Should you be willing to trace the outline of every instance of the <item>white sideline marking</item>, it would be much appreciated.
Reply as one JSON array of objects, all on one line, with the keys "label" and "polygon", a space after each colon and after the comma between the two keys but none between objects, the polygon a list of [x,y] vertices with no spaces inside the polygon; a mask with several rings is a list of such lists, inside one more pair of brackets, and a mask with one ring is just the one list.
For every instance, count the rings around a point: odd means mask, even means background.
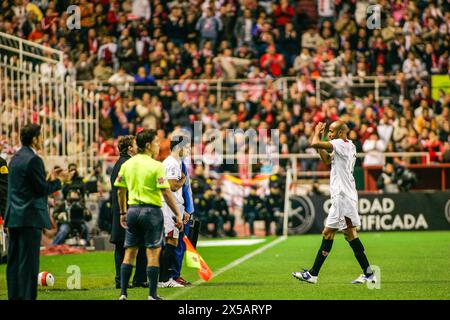
[{"label": "white sideline marking", "polygon": [[[229,270],[250,259],[259,254],[270,248],[287,239],[286,235],[279,238],[259,248],[254,251],[247,254],[237,259],[225,266],[216,271],[213,271],[212,279]],[[181,295],[185,294],[187,290],[191,289],[205,282],[203,279],[198,279],[200,280],[195,281],[191,286],[183,288],[178,288],[180,291],[168,297],[169,299],[173,299]]]},{"label": "white sideline marking", "polygon": [[247,246],[257,244],[266,241],[266,239],[234,239],[230,240],[219,240],[203,241],[199,241],[197,245],[197,247],[207,247],[228,246]]}]

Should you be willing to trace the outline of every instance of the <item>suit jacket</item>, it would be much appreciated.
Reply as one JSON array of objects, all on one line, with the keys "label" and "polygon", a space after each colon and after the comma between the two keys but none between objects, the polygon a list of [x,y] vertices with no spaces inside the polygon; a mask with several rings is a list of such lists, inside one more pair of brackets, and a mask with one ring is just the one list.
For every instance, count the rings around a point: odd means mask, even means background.
[{"label": "suit jacket", "polygon": [[117,177],[121,167],[127,160],[131,158],[128,154],[123,154],[116,163],[113,168],[110,179],[111,183],[111,196],[112,214],[112,218],[111,237],[110,242],[118,244],[123,243],[125,239],[125,230],[120,224],[120,211],[117,194],[118,188],[113,185]]},{"label": "suit jacket", "polygon": [[9,187],[8,190],[8,201],[5,218],[5,226],[9,228],[24,227],[45,228],[50,229],[51,227],[47,203],[49,194],[61,189],[61,183],[59,179],[51,182],[46,181],[46,175],[43,160],[29,147],[22,147],[12,158],[10,164],[8,180]]},{"label": "suit jacket", "polygon": [[0,214],[3,218],[4,217],[6,209],[7,198],[8,180],[8,168],[7,163],[4,159],[0,157]]}]

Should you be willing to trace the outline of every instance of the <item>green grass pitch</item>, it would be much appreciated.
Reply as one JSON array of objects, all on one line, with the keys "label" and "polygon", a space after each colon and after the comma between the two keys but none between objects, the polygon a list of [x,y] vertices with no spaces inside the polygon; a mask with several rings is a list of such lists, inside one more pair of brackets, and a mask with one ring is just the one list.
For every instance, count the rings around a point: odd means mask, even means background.
[{"label": "green grass pitch", "polygon": [[[416,232],[362,233],[360,237],[366,249],[370,263],[379,267],[381,272],[381,289],[369,289],[364,285],[351,285],[350,282],[360,274],[360,269],[349,246],[344,239],[342,233],[337,235],[330,255],[322,268],[317,285],[302,283],[292,277],[290,272],[311,266],[321,240],[321,235],[308,235],[292,236],[213,278],[208,282],[189,288],[175,288],[159,289],[159,294],[168,299],[203,299],[207,300],[246,299],[292,300],[319,299],[450,299],[450,231],[446,232]],[[41,257],[41,271],[49,271],[56,277],[55,287],[48,289],[39,288],[38,299],[53,300],[76,300],[118,299],[119,291],[114,286],[114,265],[112,252],[93,253],[74,255]],[[271,237],[262,243],[250,246],[202,247],[198,250],[214,272],[243,256],[276,239]],[[65,285],[69,275],[66,271],[69,265],[78,265],[81,269],[81,290],[68,290]],[[0,299],[7,299],[5,272],[5,264],[0,269]],[[147,289],[129,289],[129,299],[147,299]],[[195,269],[183,267],[183,277],[194,282],[199,279]]]}]

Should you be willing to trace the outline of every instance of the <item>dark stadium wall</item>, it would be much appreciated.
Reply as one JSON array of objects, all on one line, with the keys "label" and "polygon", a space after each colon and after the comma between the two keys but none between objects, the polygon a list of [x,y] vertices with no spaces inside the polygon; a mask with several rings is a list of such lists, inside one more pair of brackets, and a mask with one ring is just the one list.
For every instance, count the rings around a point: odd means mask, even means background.
[{"label": "dark stadium wall", "polygon": [[[361,226],[360,230],[364,232],[379,231],[407,231],[430,230],[450,230],[450,192],[417,192],[409,193],[387,194],[360,194],[358,204],[361,221]],[[325,220],[331,204],[329,196],[293,196],[291,199],[291,205],[294,215],[292,216],[289,231],[292,234],[307,233],[320,233],[323,229]],[[299,215],[303,216],[299,219]]]}]

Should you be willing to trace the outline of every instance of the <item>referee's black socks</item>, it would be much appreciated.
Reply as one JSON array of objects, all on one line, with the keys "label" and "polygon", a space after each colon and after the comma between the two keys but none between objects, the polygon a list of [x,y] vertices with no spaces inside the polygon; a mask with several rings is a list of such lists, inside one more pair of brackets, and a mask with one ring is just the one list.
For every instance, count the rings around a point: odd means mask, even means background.
[{"label": "referee's black socks", "polygon": [[129,280],[131,276],[133,268],[133,265],[129,264],[122,263],[121,268],[121,295],[127,295],[127,290],[129,282]]},{"label": "referee's black socks", "polygon": [[333,240],[328,240],[324,238],[323,237],[321,246],[318,251],[316,257],[315,261],[313,266],[309,271],[312,276],[317,276],[326,258],[330,252],[333,244]]},{"label": "referee's black socks", "polygon": [[349,241],[349,243],[354,252],[354,254],[356,258],[362,269],[365,276],[369,276],[373,274],[373,272],[370,267],[368,260],[364,251],[364,247],[359,238],[356,238],[351,241]]},{"label": "referee's black socks", "polygon": [[154,298],[157,297],[157,290],[160,267],[152,266],[147,266],[147,275],[149,283],[149,295]]}]

